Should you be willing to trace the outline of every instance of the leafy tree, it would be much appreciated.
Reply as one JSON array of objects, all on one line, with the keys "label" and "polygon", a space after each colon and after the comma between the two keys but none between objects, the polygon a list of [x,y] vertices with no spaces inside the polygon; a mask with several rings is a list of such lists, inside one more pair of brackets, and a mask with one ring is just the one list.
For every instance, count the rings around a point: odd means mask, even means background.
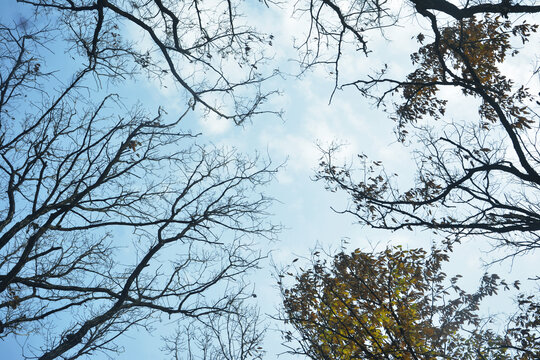
[{"label": "leafy tree", "polygon": [[[188,4],[174,1],[19,1],[36,7],[36,17],[0,26],[0,339],[22,339],[22,357],[48,359],[85,357],[122,350],[115,340],[134,327],[150,330],[153,322],[163,318],[191,321],[192,336],[203,331],[215,339],[217,329],[234,325],[246,327],[243,332],[234,330],[219,336],[230,347],[214,347],[212,356],[229,355],[241,344],[245,359],[259,357],[261,334],[256,312],[243,303],[253,294],[245,278],[263,256],[254,245],[255,238],[272,238],[277,228],[266,220],[266,210],[271,200],[260,193],[260,187],[270,181],[276,170],[265,159],[244,157],[235,150],[202,145],[181,125],[196,106],[239,123],[259,113],[266,96],[257,90],[264,77],[255,68],[265,58],[256,45],[266,42],[264,36],[245,26],[236,24],[237,4],[226,2],[211,6],[196,1]],[[122,91],[127,76],[140,80],[139,73],[158,78],[170,75],[188,94],[184,113],[169,116],[164,109],[148,110],[141,103],[130,108],[111,89]],[[128,36],[127,23],[149,36],[153,47],[148,52]],[[56,71],[50,49],[67,50],[62,73]],[[255,86],[251,99],[243,92]],[[231,62],[247,71],[235,72]],[[224,70],[229,65],[234,76]]]},{"label": "leafy tree", "polygon": [[[306,67],[321,65],[328,67],[335,80],[334,91],[351,88],[385,110],[396,124],[397,139],[405,146],[411,146],[417,166],[414,185],[404,189],[393,172],[386,170],[381,161],[371,161],[363,154],[358,156],[363,165],[358,171],[352,164],[336,164],[334,147],[324,151],[317,177],[332,191],[346,191],[352,200],[351,206],[343,211],[356,217],[361,224],[380,229],[395,230],[420,228],[445,234],[449,244],[466,236],[477,235],[495,240],[495,244],[510,250],[514,254],[532,251],[540,246],[538,207],[540,154],[537,143],[539,99],[536,95],[538,66],[531,67],[531,77],[527,84],[514,81],[503,69],[512,61],[523,64],[522,53],[537,55],[537,25],[532,15],[540,12],[537,2],[486,1],[458,2],[413,0],[402,6],[388,1],[312,0],[298,3],[296,11],[310,16],[311,26],[304,41],[300,44],[301,60]],[[535,359],[539,357],[538,297],[522,295],[517,298],[518,312],[508,319],[504,331],[496,331],[478,314],[481,300],[497,293],[498,289],[510,287],[496,275],[485,275],[477,291],[470,294],[459,287],[457,276],[448,280],[440,268],[449,258],[449,253],[435,250],[429,255],[422,250],[405,250],[395,248],[379,253],[354,252],[337,254],[330,265],[315,256],[311,269],[300,271],[290,289],[283,284],[284,272],[280,276],[284,307],[283,319],[296,329],[285,333],[285,340],[298,343],[290,349],[313,359]],[[371,55],[370,42],[388,27],[411,26],[410,13],[422,24],[428,24],[416,37],[417,45],[410,51],[413,70],[401,77],[391,68],[391,60],[377,72],[344,80],[341,61],[354,50]],[[459,101],[476,104],[479,116],[446,113],[450,101]],[[442,89],[453,95],[445,99]]]},{"label": "leafy tree", "polygon": [[[538,2],[486,1],[450,2],[443,0],[414,0],[401,6],[390,1],[312,0],[299,3],[296,10],[310,17],[311,26],[304,41],[299,44],[302,62],[306,67],[327,66],[335,81],[332,98],[337,90],[354,89],[385,111],[395,123],[397,138],[405,146],[410,146],[417,166],[413,186],[402,181],[380,161],[370,161],[364,153],[358,157],[363,166],[336,163],[335,153],[340,148],[332,147],[324,151],[317,176],[332,191],[343,191],[349,194],[352,204],[343,211],[356,217],[360,223],[377,229],[398,230],[429,229],[443,234],[450,245],[464,237],[487,238],[514,255],[539,248],[540,211],[538,207],[540,154],[537,142],[539,125],[538,64],[531,66],[527,83],[514,80],[504,70],[516,63],[525,71],[524,63],[537,55],[538,29],[535,16],[540,10]],[[519,312],[509,319],[506,331],[498,332],[482,327],[478,311],[480,300],[495,293],[502,284],[497,276],[485,276],[477,293],[469,294],[458,288],[456,279],[446,280],[440,269],[448,254],[437,252],[427,256],[420,250],[391,249],[379,254],[338,254],[329,268],[318,259],[313,260],[313,268],[299,274],[292,289],[282,288],[285,310],[284,319],[292,323],[298,333],[285,333],[289,341],[297,337],[300,347],[291,349],[315,359],[393,358],[416,359],[501,359],[538,358],[538,297],[521,295],[518,299]],[[411,27],[410,14],[421,24],[410,52],[413,70],[399,76],[389,60],[378,71],[352,79],[344,77],[340,62],[354,51],[371,56],[370,44],[390,27]],[[451,101],[472,104],[478,115],[448,113]]]},{"label": "leafy tree", "polygon": [[367,253],[357,250],[350,254],[338,253],[330,265],[316,256],[312,259],[312,268],[297,274],[292,288],[281,286],[284,303],[285,319],[293,325],[297,332],[287,331],[284,336],[293,353],[306,355],[312,359],[536,359],[539,355],[538,311],[532,297],[520,300],[521,310],[509,323],[507,330],[502,335],[494,331],[478,314],[480,301],[497,293],[501,286],[510,287],[496,275],[484,275],[478,290],[470,294],[459,287],[459,275],[448,280],[441,268],[448,259],[447,253],[434,249],[429,255],[422,249],[405,250],[397,247],[378,253]]},{"label": "leafy tree", "polygon": [[[540,178],[538,167],[540,156],[537,142],[539,99],[535,94],[538,90],[538,65],[531,67],[531,78],[527,84],[514,81],[503,69],[509,63],[523,66],[528,56],[535,56],[537,42],[535,18],[525,16],[540,12],[540,6],[533,2],[464,2],[456,5],[443,0],[425,1],[412,1],[410,6],[399,11],[388,2],[313,0],[309,6],[313,26],[301,48],[305,65],[332,64],[337,89],[354,88],[376,105],[384,108],[395,122],[398,139],[406,145],[412,145],[417,168],[414,186],[400,184],[393,171],[387,170],[380,161],[371,161],[362,154],[363,174],[355,174],[351,165],[335,164],[335,149],[329,149],[323,156],[318,178],[327,182],[329,189],[346,191],[353,201],[347,212],[356,216],[360,223],[381,229],[426,228],[450,234],[454,239],[469,235],[481,235],[496,240],[495,244],[511,249],[514,254],[529,251],[539,247],[540,211],[537,200]],[[422,23],[427,21],[429,28],[417,34],[418,49],[411,49],[413,71],[402,78],[392,75],[391,65],[384,65],[380,71],[352,81],[342,80],[339,65],[342,57],[352,44],[369,54],[368,39],[374,38],[373,32],[404,23],[401,13],[412,10]],[[448,101],[465,102],[477,108],[479,115],[447,114]],[[449,99],[442,94],[442,90],[453,95]]]}]

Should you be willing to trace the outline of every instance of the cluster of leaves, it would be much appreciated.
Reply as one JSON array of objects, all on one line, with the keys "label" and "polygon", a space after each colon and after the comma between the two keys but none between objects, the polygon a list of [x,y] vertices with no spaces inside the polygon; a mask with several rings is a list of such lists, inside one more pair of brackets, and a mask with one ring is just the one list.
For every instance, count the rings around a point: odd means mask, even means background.
[{"label": "cluster of leaves", "polygon": [[530,349],[529,354],[535,358],[540,357],[540,303],[537,296],[532,295],[526,296],[522,294],[518,297],[518,301],[519,313],[513,318],[508,330],[508,336],[512,339],[512,343],[508,345],[516,349]]},{"label": "cluster of leaves", "polygon": [[[528,332],[535,331],[529,310],[524,308],[512,323],[519,325],[520,331],[528,331],[526,342],[511,338],[517,330],[509,330],[507,335],[499,335],[489,329],[478,314],[479,305],[483,299],[496,294],[501,285],[509,286],[496,275],[485,274],[477,291],[469,294],[458,286],[460,275],[449,279],[440,267],[449,260],[446,252],[435,250],[428,254],[422,249],[403,250],[400,246],[377,253],[367,253],[357,250],[350,254],[338,253],[330,266],[317,256],[313,261],[313,267],[296,276],[294,286],[290,288],[281,286],[287,322],[291,323],[300,335],[298,339],[299,348],[290,348],[296,353],[302,353],[313,359],[499,359],[534,359],[538,356],[537,339],[532,337]],[[293,340],[292,332],[286,332],[285,337],[288,342]]]},{"label": "cluster of leaves", "polygon": [[[397,107],[397,117],[399,121],[399,128],[403,130],[406,123],[415,123],[427,116],[437,119],[444,115],[447,101],[439,96],[438,91],[442,86],[459,86],[465,95],[488,96],[496,100],[506,113],[510,114],[515,119],[513,126],[520,129],[524,127],[530,128],[532,120],[526,117],[530,114],[522,103],[533,99],[525,87],[520,87],[515,93],[511,93],[513,89],[513,82],[500,72],[500,65],[509,54],[515,56],[520,52],[511,46],[512,37],[517,37],[524,43],[528,41],[530,35],[537,31],[538,25],[525,23],[514,25],[511,21],[502,19],[501,16],[485,16],[480,18],[473,17],[465,19],[443,28],[435,34],[434,42],[421,46],[419,50],[411,55],[412,62],[418,66],[416,70],[407,76],[407,81],[403,84],[402,91],[405,102]],[[484,100],[479,112],[482,118],[489,123],[495,123],[499,120],[496,111]],[[421,45],[426,38],[422,33],[417,38]]]}]

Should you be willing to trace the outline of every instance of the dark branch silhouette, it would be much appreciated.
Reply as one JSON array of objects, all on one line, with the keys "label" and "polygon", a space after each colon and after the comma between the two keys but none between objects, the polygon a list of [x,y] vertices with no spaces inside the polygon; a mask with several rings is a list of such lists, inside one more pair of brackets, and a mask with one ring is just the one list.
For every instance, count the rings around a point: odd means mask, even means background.
[{"label": "dark branch silhouette", "polygon": [[[312,30],[300,48],[304,51],[303,64],[308,67],[322,63],[334,66],[335,89],[355,88],[378,107],[383,107],[395,122],[398,140],[405,144],[418,144],[413,153],[417,166],[415,186],[404,190],[397,178],[378,161],[370,161],[361,154],[362,168],[334,163],[334,154],[338,149],[324,149],[318,179],[325,181],[332,190],[340,189],[349,193],[353,201],[351,207],[342,211],[356,216],[361,223],[377,228],[394,230],[420,228],[444,232],[454,241],[468,235],[480,235],[496,240],[495,245],[505,247],[515,254],[529,251],[540,247],[540,209],[536,200],[540,184],[540,154],[537,143],[538,127],[538,96],[528,89],[534,85],[516,83],[500,70],[507,58],[518,58],[522,49],[516,47],[519,41],[523,48],[535,47],[537,26],[533,17],[518,21],[513,17],[537,13],[540,6],[534,3],[490,2],[459,5],[437,0],[429,1],[413,1],[413,10],[430,23],[431,33],[417,35],[418,49],[410,55],[415,69],[403,79],[390,77],[387,66],[374,74],[360,75],[358,80],[342,82],[339,76],[339,61],[347,44],[355,44],[368,56],[366,35],[400,23],[400,14],[383,2],[345,2],[310,1]],[[461,120],[459,115],[446,115],[447,100],[439,95],[442,88],[459,90],[463,97],[477,99],[479,116],[475,119]],[[531,69],[531,82],[536,81],[535,69]],[[448,24],[448,15],[455,19]]]},{"label": "dark branch silhouette", "polygon": [[[257,156],[249,158],[232,149],[201,145],[196,136],[181,128],[183,121],[191,112],[191,106],[176,116],[169,115],[161,108],[150,112],[140,104],[127,110],[119,95],[96,91],[88,84],[105,76],[117,81],[131,72],[126,56],[139,56],[134,49],[115,42],[115,25],[110,16],[111,3],[102,0],[83,7],[67,1],[65,6],[60,2],[48,2],[47,7],[63,11],[65,26],[71,26],[74,43],[86,51],[86,59],[67,83],[50,68],[46,58],[41,56],[66,28],[0,27],[0,339],[32,336],[34,345],[25,344],[22,349],[24,357],[46,359],[89,357],[98,352],[109,353],[122,350],[116,340],[133,327],[147,328],[153,321],[163,318],[192,322],[193,334],[224,325],[216,319],[224,315],[246,330],[232,333],[225,341],[249,343],[250,359],[257,356],[262,334],[258,327],[257,312],[249,308],[247,301],[254,293],[245,278],[265,255],[257,251],[256,240],[273,238],[277,227],[268,222],[266,210],[272,200],[261,194],[261,187],[271,180],[276,170],[268,161]],[[196,91],[197,97],[216,90],[224,83],[222,78],[214,87]],[[255,114],[251,112],[232,115],[236,120]],[[79,22],[87,19],[91,32]]]}]

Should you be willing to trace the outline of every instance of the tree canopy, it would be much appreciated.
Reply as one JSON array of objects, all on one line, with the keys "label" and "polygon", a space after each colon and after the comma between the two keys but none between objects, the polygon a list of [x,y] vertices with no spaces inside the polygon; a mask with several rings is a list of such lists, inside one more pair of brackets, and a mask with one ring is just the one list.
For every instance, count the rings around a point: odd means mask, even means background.
[{"label": "tree canopy", "polygon": [[[270,49],[278,39],[257,29],[259,18],[251,18],[255,5],[268,6],[273,2],[250,3],[237,0],[17,0],[27,13],[0,22],[0,339],[32,339],[21,344],[22,357],[45,359],[90,357],[122,351],[119,338],[135,327],[150,333],[153,322],[169,319],[179,326],[164,337],[163,351],[173,358],[250,360],[263,358],[263,329],[248,276],[266,255],[258,251],[257,239],[273,239],[280,228],[269,221],[272,200],[262,189],[278,170],[262,155],[247,156],[232,147],[209,145],[183,125],[191,117],[213,117],[240,125],[266,114],[281,116],[281,110],[269,107],[269,99],[278,92],[268,80],[277,75]],[[540,66],[526,62],[537,56],[539,4],[534,0],[471,1],[417,0],[402,3],[384,0],[301,0],[294,3],[294,16],[307,16],[308,27],[294,34],[303,75],[313,68],[325,69],[334,81],[330,101],[345,91],[353,92],[384,111],[384,117],[394,120],[396,140],[411,152],[416,165],[412,182],[403,181],[380,161],[359,154],[360,165],[336,162],[337,147],[325,148],[315,178],[332,191],[344,192],[351,201],[342,212],[353,216],[360,224],[383,230],[431,230],[438,245],[431,251],[391,247],[382,252],[340,252],[330,265],[315,257],[309,270],[300,270],[290,288],[280,282],[286,318],[298,332],[285,332],[286,340],[299,340],[291,352],[317,359],[538,359],[540,308],[537,296],[517,294],[517,311],[506,319],[503,330],[493,328],[480,311],[481,302],[503,289],[521,286],[485,273],[477,290],[468,293],[459,286],[458,276],[448,279],[441,267],[452,259],[452,248],[464,239],[487,240],[511,256],[532,252],[540,247],[540,151],[538,144],[540,97]],[[362,65],[343,72],[343,58],[372,56],[387,29],[412,25],[419,27],[410,49],[410,67],[403,73],[394,70],[405,62],[389,58],[367,73]],[[149,82],[178,89],[178,103],[154,106],[133,87]],[[462,102],[468,109],[454,111]]]},{"label": "tree canopy", "polygon": [[329,265],[317,254],[312,260],[311,268],[296,274],[292,288],[281,286],[285,313],[284,317],[298,332],[286,331],[285,338],[292,353],[307,355],[311,359],[512,359],[535,359],[539,356],[540,334],[536,323],[540,320],[537,308],[537,297],[520,298],[520,308],[516,315],[509,319],[504,333],[498,333],[489,327],[489,322],[479,315],[480,304],[485,298],[496,295],[501,287],[519,287],[519,282],[510,285],[494,274],[484,274],[478,289],[471,294],[459,287],[459,275],[448,279],[441,267],[450,259],[447,253],[435,250],[428,254],[422,249],[405,250],[397,246],[378,253],[368,253],[357,250],[350,254],[342,252],[335,256]]},{"label": "tree canopy", "polygon": [[[339,145],[324,149],[316,179],[324,182],[328,190],[347,193],[351,201],[347,208],[337,210],[355,217],[360,224],[383,230],[430,230],[435,241],[443,241],[446,250],[465,239],[486,240],[512,256],[533,251],[539,247],[539,212],[538,203],[540,154],[537,142],[539,123],[540,90],[537,63],[524,67],[531,53],[536,54],[538,25],[534,16],[540,9],[536,2],[486,1],[473,2],[413,1],[402,6],[388,1],[314,0],[300,4],[296,10],[309,16],[311,27],[299,49],[305,67],[325,66],[335,80],[332,98],[340,95],[339,91],[356,90],[394,121],[397,141],[410,150],[416,165],[413,187],[378,160],[371,160],[364,154],[358,155],[359,163],[339,163],[336,159]],[[524,293],[517,296],[518,311],[505,320],[504,331],[493,329],[479,310],[481,300],[509,287],[498,275],[484,275],[477,291],[471,294],[459,288],[457,277],[447,279],[440,266],[451,259],[451,251],[434,250],[428,255],[424,250],[391,248],[379,253],[356,251],[349,255],[340,251],[329,265],[315,255],[307,271],[301,268],[290,285],[286,285],[286,273],[279,274],[284,306],[283,320],[293,325],[294,330],[285,330],[284,336],[292,353],[305,355],[313,359],[532,359],[538,358],[538,297]],[[389,59],[373,72],[358,71],[355,79],[350,79],[351,68],[343,75],[343,59],[356,51],[371,57],[373,43],[384,38],[385,28],[410,25],[409,13],[421,25],[410,51],[412,70],[402,76],[391,68],[394,63]],[[469,110],[447,112],[452,102],[477,108],[476,114]],[[508,64],[519,64],[521,72],[516,79]],[[529,280],[537,291],[538,276]]]},{"label": "tree canopy", "polygon": [[[265,36],[236,21],[238,5],[227,1],[211,7],[195,2],[188,4],[172,1],[20,1],[35,8],[35,17],[7,20],[0,29],[0,339],[22,339],[21,357],[47,359],[90,357],[103,353],[108,356],[123,349],[116,340],[133,328],[149,331],[153,322],[170,318],[191,329],[175,340],[180,347],[199,334],[206,334],[207,342],[192,342],[187,351],[170,352],[172,357],[185,356],[252,358],[262,355],[258,312],[244,301],[252,298],[252,288],[245,279],[265,255],[254,246],[258,238],[272,239],[278,227],[269,222],[266,211],[272,200],[261,193],[261,187],[271,180],[276,170],[267,158],[243,155],[233,148],[206,145],[182,125],[197,106],[203,109],[200,114],[211,113],[238,124],[259,113],[266,96],[258,90],[263,77],[255,68],[265,57],[259,46],[267,41]],[[124,100],[123,87],[128,80],[163,79],[169,75],[187,95],[178,102],[182,112],[169,115],[163,107],[149,108],[143,99]],[[67,51],[59,66],[53,59],[58,48]],[[146,36],[151,40],[148,49],[133,40]],[[246,67],[246,71],[230,73],[234,67]],[[240,88],[252,88],[248,97]],[[208,343],[220,340],[223,346]]]}]

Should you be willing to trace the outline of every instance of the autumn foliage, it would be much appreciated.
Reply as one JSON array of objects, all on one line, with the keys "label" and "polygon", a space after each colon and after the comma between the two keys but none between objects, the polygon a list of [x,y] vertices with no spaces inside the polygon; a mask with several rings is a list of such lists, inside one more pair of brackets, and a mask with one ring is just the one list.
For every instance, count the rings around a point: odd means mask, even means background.
[{"label": "autumn foliage", "polygon": [[[522,312],[509,322],[509,331],[502,335],[495,333],[479,315],[479,304],[487,297],[497,294],[499,288],[518,288],[520,283],[508,284],[498,276],[485,274],[478,289],[472,293],[465,292],[458,284],[460,276],[448,278],[441,268],[448,259],[447,252],[433,250],[430,254],[421,249],[404,250],[400,246],[377,253],[367,253],[357,250],[350,254],[341,252],[334,257],[330,266],[317,256],[313,261],[313,267],[298,274],[291,288],[282,288],[286,317],[299,333],[299,337],[289,331],[284,334],[289,344],[296,339],[298,347],[291,347],[293,352],[305,354],[312,359],[334,359],[339,360],[362,359],[535,359],[539,355],[538,344],[538,310],[530,312],[534,303],[531,298],[524,302]],[[526,340],[521,334],[527,333]]]},{"label": "autumn foliage", "polygon": [[445,114],[447,101],[440,98],[439,91],[442,87],[460,87],[465,95],[484,98],[479,110],[482,119],[488,123],[483,126],[498,122],[498,115],[489,102],[488,98],[494,98],[504,111],[514,117],[513,126],[519,129],[525,127],[530,128],[531,120],[527,118],[528,112],[522,102],[528,100],[532,100],[532,96],[524,86],[513,92],[514,82],[503,74],[499,67],[508,56],[516,56],[520,51],[512,46],[511,41],[516,40],[524,44],[529,41],[529,36],[538,30],[538,25],[524,22],[516,24],[499,16],[487,16],[479,18],[474,17],[456,22],[437,31],[432,42],[425,44],[426,36],[421,32],[416,39],[422,46],[410,56],[416,69],[407,76],[407,81],[403,83],[402,93],[404,102],[397,106],[397,118],[403,131],[406,123],[415,123],[427,116],[437,119]]}]

